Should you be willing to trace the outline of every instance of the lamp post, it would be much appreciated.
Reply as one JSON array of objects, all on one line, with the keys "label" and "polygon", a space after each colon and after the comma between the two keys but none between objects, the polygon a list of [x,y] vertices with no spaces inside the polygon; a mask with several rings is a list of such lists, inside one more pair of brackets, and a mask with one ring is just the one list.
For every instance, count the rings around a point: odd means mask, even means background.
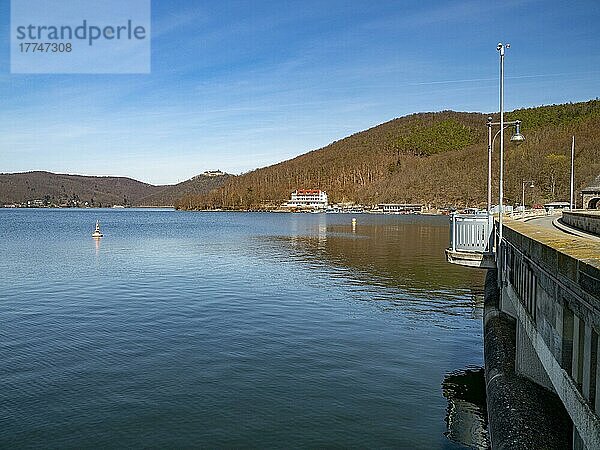
[{"label": "lamp post", "polygon": [[491,191],[492,175],[492,122],[493,118],[489,116],[487,120],[488,134],[488,168],[487,191],[487,206],[488,216],[491,212],[491,201],[492,193]]},{"label": "lamp post", "polygon": [[530,182],[530,186],[528,187],[533,188],[534,186],[534,182],[530,180],[529,181],[523,180],[522,183],[522,204],[521,202],[522,208],[522,213],[524,218],[525,210],[525,185]]},{"label": "lamp post", "polygon": [[570,210],[573,210],[575,208],[574,197],[574,159],[575,141],[575,137],[573,134],[572,138],[571,153],[571,160],[570,193]]},{"label": "lamp post", "polygon": [[500,146],[499,179],[499,242],[498,247],[501,248],[503,233],[503,181],[504,147],[504,70],[504,64],[505,48],[510,48],[510,44],[503,45],[502,43],[498,43],[497,50],[500,55],[500,97],[499,101],[500,123]]},{"label": "lamp post", "polygon": [[[503,132],[506,124],[504,120],[504,63],[505,49],[511,48],[509,44],[498,43],[497,50],[500,55],[500,123],[499,121],[500,129],[500,148],[499,201],[499,241],[498,246],[501,247],[503,235],[503,207],[504,193],[503,189],[504,177],[504,134]],[[520,133],[520,121],[514,121],[515,128],[515,132],[511,138],[511,142],[518,144],[525,140],[524,136]]]}]

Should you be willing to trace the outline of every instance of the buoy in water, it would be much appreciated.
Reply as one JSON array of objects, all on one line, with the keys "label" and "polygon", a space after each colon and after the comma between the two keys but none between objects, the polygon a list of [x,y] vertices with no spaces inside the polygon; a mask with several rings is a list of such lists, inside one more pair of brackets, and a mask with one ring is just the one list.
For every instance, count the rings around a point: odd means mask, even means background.
[{"label": "buoy in water", "polygon": [[95,238],[102,238],[103,236],[103,235],[100,230],[99,222],[97,219],[95,231],[92,233],[92,237]]}]

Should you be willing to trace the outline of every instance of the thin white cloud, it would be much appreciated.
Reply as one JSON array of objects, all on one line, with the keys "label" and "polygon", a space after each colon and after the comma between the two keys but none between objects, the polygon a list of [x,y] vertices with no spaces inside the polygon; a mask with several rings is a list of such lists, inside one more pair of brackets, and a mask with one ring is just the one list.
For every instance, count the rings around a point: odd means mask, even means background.
[{"label": "thin white cloud", "polygon": [[[413,86],[421,86],[443,84],[455,84],[485,82],[498,82],[498,77],[493,78],[478,78],[454,80],[439,80],[410,83],[406,85]],[[508,76],[504,78],[509,80],[545,78],[558,77],[569,77],[585,75],[591,75],[600,74],[600,71],[591,71],[589,72],[556,73],[548,74],[536,74],[513,76]]]}]

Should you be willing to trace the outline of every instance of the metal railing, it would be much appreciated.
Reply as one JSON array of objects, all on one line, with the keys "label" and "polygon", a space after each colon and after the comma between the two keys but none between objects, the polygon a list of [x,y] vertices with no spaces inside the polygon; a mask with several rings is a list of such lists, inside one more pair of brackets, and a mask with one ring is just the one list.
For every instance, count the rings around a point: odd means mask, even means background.
[{"label": "metal railing", "polygon": [[451,223],[450,230],[450,248],[452,252],[459,251],[481,253],[492,253],[494,240],[493,235],[493,216],[485,212],[481,214],[463,214],[453,213],[450,218]]},{"label": "metal railing", "polygon": [[511,218],[518,220],[526,220],[530,218],[543,217],[549,215],[549,212],[543,209],[529,209],[524,211],[513,211],[511,214]]}]

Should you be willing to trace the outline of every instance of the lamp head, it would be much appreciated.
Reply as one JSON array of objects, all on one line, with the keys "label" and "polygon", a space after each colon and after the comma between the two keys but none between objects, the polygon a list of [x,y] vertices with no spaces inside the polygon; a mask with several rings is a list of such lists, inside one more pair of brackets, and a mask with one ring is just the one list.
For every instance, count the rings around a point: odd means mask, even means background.
[{"label": "lamp head", "polygon": [[531,188],[534,188],[534,184],[532,181],[529,187]]},{"label": "lamp head", "polygon": [[515,133],[515,134],[511,136],[510,141],[517,145],[519,145],[523,142],[525,141],[525,137],[521,134],[519,133]]},{"label": "lamp head", "polygon": [[515,126],[515,131],[513,135],[511,136],[510,141],[518,145],[525,141],[525,137],[520,133],[520,129],[521,121],[516,121]]}]

